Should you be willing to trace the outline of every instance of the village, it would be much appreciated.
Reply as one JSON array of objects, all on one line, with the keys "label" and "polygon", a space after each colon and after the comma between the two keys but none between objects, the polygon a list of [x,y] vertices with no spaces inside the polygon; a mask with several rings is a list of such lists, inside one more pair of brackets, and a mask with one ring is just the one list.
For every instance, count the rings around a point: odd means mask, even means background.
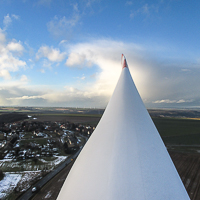
[{"label": "village", "polygon": [[[0,135],[0,159],[22,159],[35,158],[44,156],[61,155],[64,153],[68,154],[80,148],[80,134],[86,137],[90,136],[95,128],[95,127],[74,124],[69,122],[61,122],[57,121],[52,123],[51,121],[39,122],[34,119],[32,120],[20,122],[8,123],[2,125]],[[31,118],[31,116],[28,117]]]},{"label": "village", "polygon": [[[59,164],[63,162],[72,154],[81,149],[91,135],[95,128],[89,125],[77,124],[66,121],[54,121],[56,122],[48,121],[37,121],[37,118],[28,115],[26,119],[10,123],[2,123],[0,127],[0,174],[1,196],[0,198],[6,197],[9,193],[13,193],[13,191],[20,193],[25,191],[32,186],[34,182],[44,177],[48,173],[55,169]],[[6,182],[7,188],[2,187],[3,181]],[[8,184],[8,180],[12,181]]]}]

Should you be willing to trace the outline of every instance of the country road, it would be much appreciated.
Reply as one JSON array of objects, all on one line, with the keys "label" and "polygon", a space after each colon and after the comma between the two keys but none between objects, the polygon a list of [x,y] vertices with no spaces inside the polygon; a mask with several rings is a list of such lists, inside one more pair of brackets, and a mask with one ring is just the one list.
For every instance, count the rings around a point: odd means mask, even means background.
[{"label": "country road", "polygon": [[[43,178],[37,182],[34,186],[37,188],[41,188],[57,174],[64,168],[72,162],[72,160],[74,160],[79,154],[82,149],[82,148],[80,149],[74,154],[70,156],[61,164],[54,170],[49,173]],[[31,198],[36,194],[32,192],[32,187],[28,189],[23,195],[18,198],[18,200],[27,200]]]}]

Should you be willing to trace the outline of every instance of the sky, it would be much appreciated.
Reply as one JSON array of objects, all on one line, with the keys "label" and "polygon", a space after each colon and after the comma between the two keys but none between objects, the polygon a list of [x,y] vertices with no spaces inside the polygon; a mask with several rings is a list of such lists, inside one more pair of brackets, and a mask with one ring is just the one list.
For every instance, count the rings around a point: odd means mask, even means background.
[{"label": "sky", "polygon": [[178,0],[120,1],[112,0],[82,0],[78,1],[70,0],[0,0],[0,106],[43,106],[105,108],[113,92],[121,72],[121,53],[125,55],[132,76],[138,90],[147,108],[200,108],[200,103],[200,9],[200,2],[196,1]]}]

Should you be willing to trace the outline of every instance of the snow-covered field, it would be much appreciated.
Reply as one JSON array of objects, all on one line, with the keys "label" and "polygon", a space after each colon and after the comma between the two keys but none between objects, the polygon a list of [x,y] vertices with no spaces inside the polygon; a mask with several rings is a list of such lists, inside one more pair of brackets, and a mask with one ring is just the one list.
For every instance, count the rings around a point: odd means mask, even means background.
[{"label": "snow-covered field", "polygon": [[55,156],[57,159],[53,161],[55,166],[56,165],[57,165],[61,163],[62,162],[67,159],[67,156]]},{"label": "snow-covered field", "polygon": [[21,161],[13,161],[12,159],[8,159],[0,160],[0,167],[3,171],[7,171],[12,172],[14,168],[16,172],[17,171],[34,171],[47,169],[49,170],[53,170],[56,166],[67,158],[67,156],[54,156],[56,160],[48,161],[47,161],[42,158],[37,159],[43,163],[44,164],[32,164],[30,159],[25,162]]},{"label": "snow-covered field", "polygon": [[39,160],[45,164],[35,165],[30,165],[30,163],[21,163],[20,161],[16,162],[9,159],[3,160],[0,161],[0,168],[3,169],[9,168],[8,169],[20,168],[24,170],[25,171],[11,172],[5,172],[5,176],[3,180],[0,181],[0,199],[5,198],[8,194],[12,193],[16,185],[20,192],[26,191],[33,183],[33,181],[41,177],[42,179],[42,174],[41,170],[45,169],[44,168],[48,169],[48,171],[50,171],[56,167],[59,164],[65,160],[66,160],[67,156],[55,156],[56,159],[52,161],[47,161],[41,158],[42,159]]},{"label": "snow-covered field", "polygon": [[41,177],[41,171],[26,171],[21,173],[22,175],[22,176],[17,186],[20,192],[24,192],[25,191],[30,187],[31,187],[32,182],[37,178]]},{"label": "snow-covered field", "polygon": [[22,176],[22,174],[17,174],[5,173],[5,175],[3,179],[3,180],[0,181],[0,199],[2,199],[2,198],[7,196],[7,194],[12,192],[16,186],[17,184],[20,180]]}]

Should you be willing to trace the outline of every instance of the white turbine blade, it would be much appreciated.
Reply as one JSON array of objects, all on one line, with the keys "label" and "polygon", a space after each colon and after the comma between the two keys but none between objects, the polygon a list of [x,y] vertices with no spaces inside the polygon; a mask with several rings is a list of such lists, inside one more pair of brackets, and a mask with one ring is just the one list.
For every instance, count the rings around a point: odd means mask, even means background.
[{"label": "white turbine blade", "polygon": [[158,132],[149,115],[137,90],[130,74],[126,60],[122,55],[122,71],[114,92],[100,121],[97,127],[78,157],[73,166],[62,188],[57,200],[146,200],[189,200],[189,197],[185,189],[179,176]]}]

